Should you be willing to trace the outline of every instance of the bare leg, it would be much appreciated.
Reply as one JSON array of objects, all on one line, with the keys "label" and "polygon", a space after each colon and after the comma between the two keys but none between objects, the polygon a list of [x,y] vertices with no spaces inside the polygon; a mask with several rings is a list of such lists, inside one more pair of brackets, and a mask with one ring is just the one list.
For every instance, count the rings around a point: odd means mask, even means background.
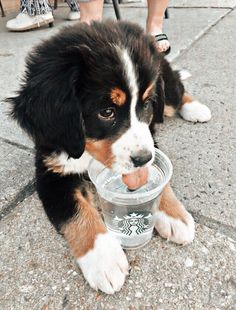
[{"label": "bare leg", "polygon": [[194,221],[191,215],[186,210],[180,201],[176,197],[174,193],[169,184],[165,188],[162,195],[160,204],[158,208],[156,208],[155,219],[155,227],[158,232],[162,237],[174,242],[178,244],[186,244],[191,242],[194,238]]},{"label": "bare leg", "polygon": [[103,8],[103,0],[96,0],[89,2],[85,3],[81,2],[80,5],[80,20],[81,22],[85,22],[89,24],[94,20],[100,21],[102,20]]},{"label": "bare leg", "polygon": [[[166,9],[168,4],[168,0],[147,0],[148,6],[148,14],[146,24],[146,32],[152,35],[157,35],[162,33],[164,13]],[[170,45],[168,41],[169,40],[163,40],[157,43],[157,48],[159,52],[164,52],[168,49]]]}]

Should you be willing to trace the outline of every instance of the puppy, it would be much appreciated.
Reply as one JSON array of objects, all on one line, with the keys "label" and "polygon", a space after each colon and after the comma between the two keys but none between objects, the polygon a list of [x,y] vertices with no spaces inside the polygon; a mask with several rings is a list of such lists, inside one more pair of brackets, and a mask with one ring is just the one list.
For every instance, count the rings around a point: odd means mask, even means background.
[{"label": "puppy", "polygon": [[[25,77],[17,97],[7,99],[12,103],[12,116],[34,141],[36,150],[36,167],[37,191],[48,217],[57,230],[64,235],[70,249],[90,286],[110,294],[120,290],[128,273],[128,261],[118,241],[110,236],[94,204],[93,191],[87,175],[87,167],[91,158],[95,158],[118,173],[127,174],[152,163],[154,154],[153,132],[155,123],[163,122],[163,115],[172,116],[177,110],[185,120],[196,122],[204,122],[209,120],[211,116],[209,109],[186,93],[177,72],[172,71],[168,63],[157,51],[153,37],[144,34],[143,30],[136,25],[125,22],[107,22],[100,23],[95,22],[90,26],[81,23],[75,26],[66,28],[58,34],[36,47],[27,58]],[[156,228],[161,236],[179,244],[190,243],[194,237],[194,220],[177,199],[169,184],[164,190],[159,207],[155,209]]]}]

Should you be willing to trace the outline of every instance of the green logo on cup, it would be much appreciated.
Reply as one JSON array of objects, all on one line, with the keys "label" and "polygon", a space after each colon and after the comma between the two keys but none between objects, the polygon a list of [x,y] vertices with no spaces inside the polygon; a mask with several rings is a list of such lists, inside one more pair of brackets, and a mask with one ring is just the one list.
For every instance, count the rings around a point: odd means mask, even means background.
[{"label": "green logo on cup", "polygon": [[135,236],[139,235],[143,233],[150,228],[150,221],[152,217],[152,213],[143,211],[144,212],[134,211],[136,212],[129,213],[126,215],[122,217],[115,216],[114,220],[113,218],[113,223],[118,230],[124,234],[130,236]]}]

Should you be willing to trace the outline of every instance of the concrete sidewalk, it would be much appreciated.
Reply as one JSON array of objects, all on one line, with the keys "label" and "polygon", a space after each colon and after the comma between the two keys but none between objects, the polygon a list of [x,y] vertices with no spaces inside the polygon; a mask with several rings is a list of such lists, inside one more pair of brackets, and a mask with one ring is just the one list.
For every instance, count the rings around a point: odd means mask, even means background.
[{"label": "concrete sidewalk", "polygon": [[[121,291],[113,296],[97,293],[90,289],[69,253],[63,238],[56,233],[46,217],[35,192],[34,181],[34,157],[33,144],[19,128],[6,116],[9,108],[2,100],[0,106],[0,231],[1,258],[0,265],[0,309],[30,309],[69,309],[165,309],[169,310],[202,309],[236,309],[236,154],[236,96],[235,92],[236,44],[235,26],[236,22],[236,0],[216,1],[172,0],[169,7],[170,19],[165,21],[165,30],[172,44],[172,51],[169,57],[175,67],[188,69],[193,76],[186,83],[186,88],[211,108],[213,116],[212,120],[205,124],[191,124],[177,117],[167,121],[158,127],[157,138],[161,149],[169,155],[174,167],[173,186],[177,195],[194,217],[197,223],[196,237],[193,243],[185,247],[181,247],[163,240],[158,236],[154,236],[151,242],[141,250],[128,252],[128,257],[131,267],[130,275]],[[0,18],[0,100],[11,95],[18,89],[24,66],[24,58],[34,44],[58,31],[60,27],[69,23],[64,20],[68,9],[64,4],[55,12],[56,20],[54,28],[41,28],[35,31],[20,33],[8,33],[5,28],[6,20],[12,17]],[[135,3],[121,6],[122,17],[139,23],[144,27],[147,10],[143,4]],[[115,18],[112,6],[105,6],[104,16]]]}]

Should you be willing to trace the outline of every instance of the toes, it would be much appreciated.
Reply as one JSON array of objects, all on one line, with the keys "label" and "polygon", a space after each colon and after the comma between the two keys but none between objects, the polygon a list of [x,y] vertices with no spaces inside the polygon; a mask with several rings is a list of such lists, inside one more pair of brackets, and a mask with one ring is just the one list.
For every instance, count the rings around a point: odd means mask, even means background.
[{"label": "toes", "polygon": [[116,292],[120,291],[125,281],[125,276],[127,275],[123,273],[120,269],[118,265],[114,266],[115,265],[110,265],[112,266],[97,271],[96,275],[92,273],[86,278],[89,284],[93,289],[98,290],[98,289],[106,293],[107,294],[113,294]]},{"label": "toes", "polygon": [[191,215],[186,211],[184,221],[169,216],[163,212],[162,211],[158,211],[155,215],[155,227],[159,234],[164,238],[175,243],[184,245],[189,243],[193,241],[195,232],[194,221]]},{"label": "toes", "polygon": [[179,111],[180,114],[185,120],[193,122],[206,122],[210,120],[211,118],[211,112],[209,108],[201,103],[197,101],[191,101],[193,102],[183,104],[183,105]]},{"label": "toes", "polygon": [[97,280],[98,283],[97,287],[98,289],[106,293],[107,294],[114,294],[115,292],[114,288],[112,287],[112,283],[110,281],[107,277],[105,273],[103,274],[99,277],[98,275]]},{"label": "toes", "polygon": [[118,263],[118,265],[121,271],[124,275],[128,275],[129,273],[129,265],[125,254],[123,250],[121,249],[122,250],[118,252],[120,253],[116,253],[119,255],[120,259]]},{"label": "toes", "polygon": [[106,271],[106,277],[108,281],[109,281],[114,291],[120,291],[120,290],[123,285],[125,281],[125,274],[120,270],[119,266],[116,266],[116,268],[111,268],[111,269]]},{"label": "toes", "polygon": [[168,217],[169,216],[166,216],[164,212],[157,212],[155,215],[155,227],[158,232],[162,238],[169,240],[171,236],[171,223]]},{"label": "toes", "polygon": [[167,51],[170,45],[169,42],[170,41],[164,40],[157,42],[157,50],[161,53]]},{"label": "toes", "polygon": [[78,263],[83,273],[85,278],[93,289],[97,290],[98,289],[108,294],[112,294],[120,290],[124,283],[129,268],[127,259],[118,241],[112,237],[108,233],[97,235],[95,243],[94,248],[82,257],[76,260]]}]

